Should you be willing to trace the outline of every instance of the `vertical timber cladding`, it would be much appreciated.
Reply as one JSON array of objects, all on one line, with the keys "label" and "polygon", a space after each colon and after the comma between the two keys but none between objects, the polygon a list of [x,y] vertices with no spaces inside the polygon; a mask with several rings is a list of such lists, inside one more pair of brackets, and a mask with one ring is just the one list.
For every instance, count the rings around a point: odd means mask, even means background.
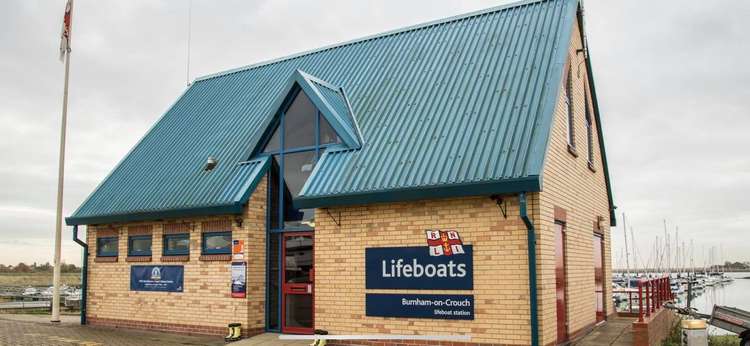
[{"label": "vertical timber cladding", "polygon": [[[434,290],[438,289],[473,290],[473,251],[471,245],[463,245],[458,232],[454,230],[443,231],[435,230],[426,230],[428,246],[414,247],[389,247],[367,248],[365,257],[366,275],[366,289],[405,289]],[[474,296],[468,295],[405,294],[401,293],[385,294],[367,293],[366,298],[366,316],[428,318],[474,320]]]}]

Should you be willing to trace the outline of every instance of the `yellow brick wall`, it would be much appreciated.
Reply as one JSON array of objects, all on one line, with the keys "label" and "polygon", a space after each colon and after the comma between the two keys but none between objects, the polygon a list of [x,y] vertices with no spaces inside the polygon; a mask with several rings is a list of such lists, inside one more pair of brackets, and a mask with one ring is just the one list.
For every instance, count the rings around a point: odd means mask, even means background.
[{"label": "yellow brick wall", "polygon": [[[518,196],[508,196],[508,218],[504,218],[499,207],[488,197],[477,197],[332,208],[329,213],[338,219],[340,214],[340,226],[322,209],[316,210],[315,253],[316,276],[315,299],[315,327],[336,334],[384,334],[443,334],[447,333],[472,334],[472,342],[479,342],[521,345],[529,343],[529,330],[528,267],[526,245],[526,229],[519,217]],[[472,244],[474,248],[474,291],[448,290],[365,290],[365,247],[426,246],[425,229],[457,229],[465,244]],[[365,293],[473,294],[475,301],[475,319],[471,321],[371,317],[365,316]]]},{"label": "yellow brick wall", "polygon": [[[88,309],[87,314],[90,318],[126,320],[217,327],[225,327],[228,323],[241,322],[244,328],[254,329],[264,327],[265,288],[266,182],[264,178],[252,195],[242,219],[242,226],[237,225],[236,216],[225,216],[172,220],[160,222],[88,226],[87,239],[90,249],[88,287]],[[245,259],[248,263],[247,278],[247,299],[231,298],[230,281],[230,261],[200,261],[202,222],[228,219],[232,223],[232,239],[243,239],[245,243]],[[183,292],[154,292],[130,291],[130,265],[155,265],[159,264],[172,265],[184,265],[184,283]],[[188,262],[161,262],[163,225],[172,222],[187,223],[191,226],[190,237],[190,257]],[[127,262],[128,229],[142,225],[152,225],[152,262]],[[96,240],[98,229],[104,232],[108,229],[117,229],[119,233],[118,262],[104,263],[96,261]]]},{"label": "yellow brick wall", "polygon": [[[554,116],[554,120],[544,168],[542,191],[539,195],[541,218],[534,219],[540,234],[539,254],[540,262],[540,322],[543,333],[542,344],[554,342],[556,338],[556,323],[554,253],[554,206],[567,210],[566,237],[565,247],[567,264],[567,310],[569,322],[568,333],[575,333],[595,322],[594,274],[593,267],[593,224],[597,217],[603,217],[605,277],[604,281],[605,295],[605,306],[608,314],[614,312],[611,302],[611,255],[610,251],[609,206],[597,134],[599,130],[594,122],[594,172],[588,166],[587,134],[585,125],[584,92],[587,73],[583,55],[575,50],[583,48],[577,23],[574,30],[569,51],[573,81],[573,91],[574,131],[577,157],[570,153],[567,146],[567,110],[564,100],[565,79],[560,87],[559,100]],[[589,107],[593,107],[589,96]]]}]

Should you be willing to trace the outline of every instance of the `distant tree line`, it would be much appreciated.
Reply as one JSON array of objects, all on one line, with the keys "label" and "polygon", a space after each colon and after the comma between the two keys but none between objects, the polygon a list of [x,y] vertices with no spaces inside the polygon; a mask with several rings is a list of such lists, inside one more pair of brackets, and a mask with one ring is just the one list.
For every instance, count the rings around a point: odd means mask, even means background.
[{"label": "distant tree line", "polygon": [[[53,272],[54,266],[48,262],[43,264],[39,264],[35,262],[29,265],[22,262],[15,265],[8,265],[0,264],[0,273],[34,273]],[[82,269],[73,264],[67,264],[63,262],[60,267],[61,273],[71,273],[80,272]]]},{"label": "distant tree line", "polygon": [[726,261],[724,267],[725,269],[736,270],[746,270],[750,269],[750,262],[734,262]]}]

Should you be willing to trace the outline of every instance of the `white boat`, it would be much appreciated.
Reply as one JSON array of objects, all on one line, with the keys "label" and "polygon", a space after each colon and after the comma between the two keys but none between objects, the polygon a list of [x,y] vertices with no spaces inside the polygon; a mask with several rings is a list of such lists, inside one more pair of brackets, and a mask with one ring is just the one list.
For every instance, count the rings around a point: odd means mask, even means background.
[{"label": "white boat", "polygon": [[39,294],[39,292],[36,288],[32,287],[27,287],[22,293],[22,295],[26,296],[30,296]]}]

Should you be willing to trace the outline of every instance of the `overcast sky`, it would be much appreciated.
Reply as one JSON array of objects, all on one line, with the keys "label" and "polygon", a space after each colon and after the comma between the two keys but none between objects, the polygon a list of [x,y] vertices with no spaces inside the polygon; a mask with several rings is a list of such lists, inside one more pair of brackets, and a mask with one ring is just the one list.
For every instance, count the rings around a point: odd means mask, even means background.
[{"label": "overcast sky", "polygon": [[[750,145],[750,69],[747,63],[750,52],[750,1],[612,1],[590,0],[586,2],[587,29],[619,222],[624,210],[633,229],[642,261],[646,261],[657,236],[664,238],[664,218],[671,233],[679,226],[681,240],[694,239],[695,264],[703,264],[710,247],[723,248],[724,259],[750,261],[750,212],[747,204],[750,194],[750,161],[746,153]],[[77,0],[74,16],[64,213],[68,217],[186,88],[188,1],[111,1]],[[64,65],[57,60],[64,1],[5,0],[0,15],[0,263],[52,262],[58,143]],[[190,80],[204,75],[392,29],[499,5],[509,1],[291,1],[223,1],[193,0]],[[81,249],[71,241],[71,228],[64,230],[63,259],[69,263],[80,263]],[[621,226],[613,229],[613,259],[619,267],[622,260],[623,235]]]}]

